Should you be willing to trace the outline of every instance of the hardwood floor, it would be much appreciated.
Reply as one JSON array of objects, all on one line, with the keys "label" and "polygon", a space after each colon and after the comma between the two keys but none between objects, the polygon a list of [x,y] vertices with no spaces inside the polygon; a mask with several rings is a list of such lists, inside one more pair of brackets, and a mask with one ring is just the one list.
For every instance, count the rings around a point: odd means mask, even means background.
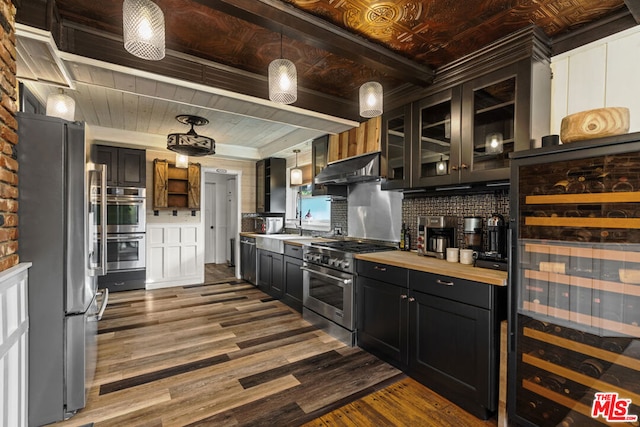
[{"label": "hardwood floor", "polygon": [[63,426],[186,426],[307,425],[311,426],[356,425],[459,425],[477,426],[496,425],[495,420],[483,423],[409,378],[396,369],[359,348],[350,348],[308,324],[297,312],[245,282],[228,276],[234,272],[225,266],[207,265],[205,284],[148,291],[130,291],[111,294],[109,305],[99,326],[99,356],[95,380],[86,407],[69,420],[56,424]]}]

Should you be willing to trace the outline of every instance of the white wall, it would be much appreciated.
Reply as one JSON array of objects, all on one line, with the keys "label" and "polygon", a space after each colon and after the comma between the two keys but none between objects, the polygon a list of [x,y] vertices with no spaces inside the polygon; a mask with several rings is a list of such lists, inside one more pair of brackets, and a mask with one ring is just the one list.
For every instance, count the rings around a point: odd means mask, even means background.
[{"label": "white wall", "polygon": [[27,426],[27,407],[28,385],[27,379],[28,363],[28,332],[29,324],[28,301],[28,269],[32,263],[22,263],[0,273],[0,427],[20,427]]},{"label": "white wall", "polygon": [[640,49],[640,25],[565,53],[552,58],[553,77],[552,81],[551,134],[559,134],[562,118],[572,113],[603,107],[627,107],[630,111],[630,132],[640,132]]}]

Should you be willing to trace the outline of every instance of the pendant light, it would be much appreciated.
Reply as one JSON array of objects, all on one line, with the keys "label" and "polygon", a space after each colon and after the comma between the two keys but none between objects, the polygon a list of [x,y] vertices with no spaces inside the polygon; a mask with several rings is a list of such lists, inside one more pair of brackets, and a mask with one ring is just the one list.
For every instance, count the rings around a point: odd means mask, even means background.
[{"label": "pendant light", "polygon": [[64,93],[63,89],[60,88],[58,93],[48,95],[46,103],[46,115],[49,116],[61,118],[69,121],[73,121],[75,116],[75,100]]},{"label": "pendant light", "polygon": [[494,132],[486,135],[485,142],[485,153],[490,154],[499,154],[503,152],[503,137],[502,133],[498,132]]},{"label": "pendant light", "polygon": [[298,157],[298,153],[301,151],[298,149],[294,149],[293,151],[295,154],[295,166],[294,168],[290,170],[290,185],[301,185],[303,182],[303,175],[302,170],[298,168],[298,162],[297,164]]},{"label": "pendant light", "polygon": [[359,90],[359,96],[360,116],[368,118],[379,116],[383,113],[383,89],[380,83],[371,81],[363,84]]},{"label": "pendant light", "polygon": [[164,58],[165,54],[165,29],[164,16],[162,11],[152,0],[124,0],[123,7],[123,29],[124,47],[130,53],[140,58],[148,60],[160,60]]},{"label": "pendant light", "polygon": [[191,125],[191,129],[185,133],[177,133],[169,134],[167,138],[167,149],[186,156],[202,156],[215,154],[215,139],[200,135],[195,132],[194,126],[206,125],[210,122],[205,118],[192,115],[179,115],[175,118],[181,123]]},{"label": "pendant light", "polygon": [[448,161],[444,160],[442,154],[441,157],[440,161],[436,162],[436,175],[446,175],[448,171],[447,162]]},{"label": "pendant light", "polygon": [[273,60],[270,64],[268,70],[269,94],[269,98],[271,101],[283,104],[293,104],[297,99],[297,72],[295,66],[291,61],[282,58],[282,33],[280,33],[280,49],[281,47],[280,59]]}]

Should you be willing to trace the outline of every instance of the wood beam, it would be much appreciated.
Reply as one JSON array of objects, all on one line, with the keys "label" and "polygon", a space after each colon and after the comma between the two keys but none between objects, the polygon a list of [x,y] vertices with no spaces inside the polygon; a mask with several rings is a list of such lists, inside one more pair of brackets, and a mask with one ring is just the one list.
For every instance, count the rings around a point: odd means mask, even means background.
[{"label": "wood beam", "polygon": [[192,0],[200,4],[279,33],[317,48],[325,50],[339,56],[348,58],[374,69],[382,73],[423,87],[427,86],[433,81],[434,71],[426,66],[418,64],[383,47],[368,41],[343,29],[317,18],[281,1],[267,0]]},{"label": "wood beam", "polygon": [[627,7],[637,23],[640,24],[640,3],[636,0],[624,0]]}]

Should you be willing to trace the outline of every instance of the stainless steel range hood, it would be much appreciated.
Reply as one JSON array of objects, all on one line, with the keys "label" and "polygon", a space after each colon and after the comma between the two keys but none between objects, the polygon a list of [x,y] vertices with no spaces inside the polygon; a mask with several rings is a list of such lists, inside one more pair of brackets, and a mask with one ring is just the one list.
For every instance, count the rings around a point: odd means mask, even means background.
[{"label": "stainless steel range hood", "polygon": [[345,184],[378,180],[380,175],[380,152],[375,152],[349,158],[331,163],[320,172],[315,178],[314,182],[317,184]]}]

